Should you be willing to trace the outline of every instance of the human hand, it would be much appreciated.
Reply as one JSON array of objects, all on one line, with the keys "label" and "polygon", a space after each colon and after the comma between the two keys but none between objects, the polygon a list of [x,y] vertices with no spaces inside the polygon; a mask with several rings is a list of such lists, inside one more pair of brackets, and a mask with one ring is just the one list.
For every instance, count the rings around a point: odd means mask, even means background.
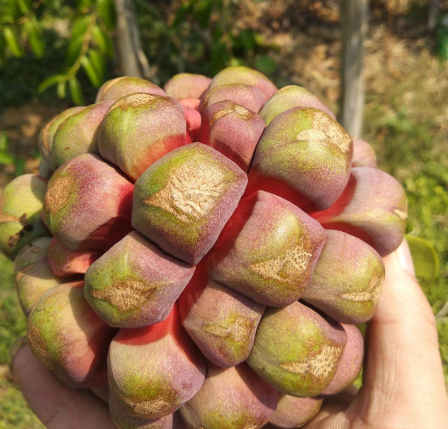
[{"label": "human hand", "polygon": [[[412,261],[407,246],[404,242],[398,250],[384,259],[386,270],[386,279],[376,314],[368,324],[366,345],[368,349],[362,388],[352,397],[328,398],[322,410],[314,420],[306,425],[305,429],[440,429],[448,427],[448,402],[444,382],[434,315],[414,276]],[[31,408],[48,429],[114,429],[106,404],[89,391],[69,388],[57,379],[54,375],[35,359],[27,344],[16,353],[13,365],[15,378]]]}]

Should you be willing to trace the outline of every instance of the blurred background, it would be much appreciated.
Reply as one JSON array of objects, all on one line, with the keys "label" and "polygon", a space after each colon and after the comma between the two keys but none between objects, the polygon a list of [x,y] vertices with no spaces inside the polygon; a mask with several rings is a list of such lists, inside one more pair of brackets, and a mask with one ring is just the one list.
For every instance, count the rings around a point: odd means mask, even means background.
[{"label": "blurred background", "polygon": [[[431,245],[421,247],[428,257],[420,259],[421,283],[437,317],[442,356],[448,380],[448,249],[448,0],[340,0],[307,0],[71,0],[0,0],[0,188],[17,175],[37,171],[39,160],[37,145],[39,130],[55,115],[73,104],[92,104],[98,87],[106,80],[124,74],[140,75],[161,86],[173,75],[180,72],[193,72],[212,76],[225,66],[246,65],[258,69],[280,86],[295,84],[307,88],[340,114],[348,128],[373,145],[378,155],[379,167],[395,176],[405,188],[409,199],[409,236],[422,238]],[[43,428],[27,407],[19,391],[15,389],[9,367],[9,347],[16,338],[25,333],[26,323],[15,294],[12,263],[0,256],[0,428]],[[364,101],[363,122],[360,107],[351,115],[342,115],[341,98],[356,103]],[[358,83],[360,54],[364,59],[364,88]],[[363,42],[348,55],[343,40]],[[346,68],[341,82],[341,66],[352,62],[355,66]]]}]

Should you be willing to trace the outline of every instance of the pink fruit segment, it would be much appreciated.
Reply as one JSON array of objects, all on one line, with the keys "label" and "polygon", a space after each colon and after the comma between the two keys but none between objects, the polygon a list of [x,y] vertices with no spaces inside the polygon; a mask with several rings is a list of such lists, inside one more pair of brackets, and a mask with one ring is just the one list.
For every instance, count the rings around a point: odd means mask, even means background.
[{"label": "pink fruit segment", "polygon": [[383,263],[378,253],[370,246],[358,238],[340,231],[328,230],[325,244],[310,281],[302,296],[302,299],[323,311],[331,317],[339,322],[355,324],[360,324],[369,320],[376,310],[385,274]]},{"label": "pink fruit segment", "polygon": [[285,429],[292,429],[301,427],[312,419],[320,410],[324,399],[319,397],[315,398],[300,398],[282,394],[279,399],[278,405],[276,410],[270,419],[270,423],[276,428]]},{"label": "pink fruit segment", "polygon": [[247,362],[258,375],[280,392],[297,397],[311,397],[319,395],[330,383],[335,374],[342,357],[347,338],[346,334],[342,326],[331,320],[327,320],[313,310],[298,302],[280,309],[274,308],[268,308],[264,314],[258,328],[253,348]]},{"label": "pink fruit segment", "polygon": [[198,429],[205,428],[209,429],[240,428],[260,429],[269,419],[276,407],[278,399],[278,392],[260,379],[245,363],[226,369],[218,367],[209,362],[207,366],[207,374],[204,384],[197,394],[181,408],[180,412],[186,424],[189,429]]},{"label": "pink fruit segment", "polygon": [[234,83],[232,84],[227,84],[216,87],[207,91],[202,98],[199,110],[202,112],[215,103],[227,100],[235,103],[253,112],[258,112],[266,101],[266,98],[262,91],[253,86],[239,83]]},{"label": "pink fruit segment", "polygon": [[376,155],[372,147],[368,143],[363,140],[359,139],[353,139],[353,146],[354,150],[353,154],[352,167],[369,167],[374,168],[377,166],[377,162]]},{"label": "pink fruit segment", "polygon": [[48,169],[53,171],[57,168],[53,161],[52,153],[52,149],[54,137],[56,132],[61,124],[68,118],[72,115],[81,111],[86,108],[83,106],[76,106],[78,107],[73,107],[66,110],[54,118],[48,123],[45,126],[41,131],[39,135],[38,143],[39,151],[48,167]]},{"label": "pink fruit segment", "polygon": [[183,106],[184,115],[186,120],[187,131],[193,141],[197,141],[197,137],[201,129],[201,124],[202,120],[201,115],[198,111],[193,108]]},{"label": "pink fruit segment", "polygon": [[50,232],[44,224],[41,217],[44,199],[45,194],[47,190],[47,184],[46,180],[33,174],[28,174],[18,177],[13,180],[4,188],[0,198],[0,251],[11,260],[29,243],[37,238],[50,235]]},{"label": "pink fruit segment", "polygon": [[107,382],[106,358],[109,344],[115,334],[115,330],[106,325],[95,313],[90,307],[84,297],[83,286],[82,282],[62,284],[53,288],[44,295],[31,313],[28,320],[28,337],[31,350],[38,359],[64,382],[74,387],[94,387]]},{"label": "pink fruit segment", "polygon": [[163,321],[169,314],[175,302],[193,275],[195,267],[178,260],[167,254],[134,230],[110,249],[88,269],[85,278],[85,296],[92,307],[103,320],[111,326],[130,328],[142,327]]},{"label": "pink fruit segment", "polygon": [[342,357],[335,375],[329,385],[321,392],[325,395],[332,395],[341,392],[352,384],[359,374],[362,366],[364,351],[364,341],[361,333],[357,327],[352,325],[342,324],[343,327],[347,335],[347,342]]},{"label": "pink fruit segment", "polygon": [[211,78],[199,74],[181,73],[174,76],[165,84],[164,89],[168,96],[180,99],[189,99],[194,98],[199,99],[208,88],[212,80]]},{"label": "pink fruit segment", "polygon": [[305,89],[299,86],[291,85],[282,88],[275,93],[264,105],[260,112],[260,114],[265,121],[267,125],[277,116],[281,113],[291,108],[297,107],[304,108],[315,108],[321,110],[336,120],[336,118],[334,114],[324,103],[311,93]]},{"label": "pink fruit segment", "polygon": [[168,253],[190,264],[197,264],[213,245],[217,239],[219,234],[235,209],[247,183],[247,176],[238,166],[214,149],[199,143],[194,143],[173,151],[152,165],[136,182],[133,201],[132,226]]},{"label": "pink fruit segment", "polygon": [[326,233],[320,225],[299,209],[289,202],[264,191],[261,191],[243,199],[225,227],[216,244],[204,261],[211,277],[262,304],[277,307],[288,305],[299,299],[308,283],[324,243]]},{"label": "pink fruit segment", "polygon": [[312,108],[305,109],[293,108],[278,115],[268,126],[262,136],[256,150],[252,167],[249,173],[249,182],[246,192],[246,196],[258,190],[264,190],[280,196],[290,201],[307,212],[326,209],[336,201],[343,191],[348,181],[350,174],[353,146],[351,138],[341,126],[328,115],[320,110]]},{"label": "pink fruit segment", "polygon": [[199,264],[194,276],[181,296],[179,301],[182,323],[190,336],[198,346],[206,358],[221,367],[231,367],[243,362],[248,356],[252,347],[257,327],[265,308],[242,295],[208,278],[206,270]]},{"label": "pink fruit segment", "polygon": [[180,99],[178,100],[180,104],[184,107],[188,107],[193,109],[199,111],[200,99],[192,98],[187,98],[183,99]]},{"label": "pink fruit segment", "polygon": [[55,166],[59,167],[68,161],[80,155],[87,153],[98,153],[97,140],[97,133],[100,125],[108,110],[114,102],[108,101],[89,106],[71,115],[60,124],[54,136],[52,148],[52,158]]},{"label": "pink fruit segment", "polygon": [[386,173],[376,169],[365,167],[357,167],[352,169],[350,180],[343,193],[334,205],[325,211],[315,213],[311,215],[327,229],[333,229],[343,231],[359,238],[372,246],[381,256],[385,256],[395,250],[403,239],[407,217],[407,200],[405,192],[396,179]]},{"label": "pink fruit segment", "polygon": [[48,260],[48,251],[51,239],[50,237],[43,237],[34,240],[22,249],[15,259],[14,263],[15,275],[18,296],[21,307],[25,315],[28,316],[33,308],[39,301],[44,293],[56,286],[60,284],[62,280],[54,275],[50,267]]},{"label": "pink fruit segment", "polygon": [[101,256],[102,252],[96,250],[74,251],[65,246],[55,238],[53,238],[48,250],[48,261],[54,274],[59,277],[67,277],[80,274],[85,274],[90,265]]},{"label": "pink fruit segment", "polygon": [[134,181],[151,165],[170,151],[184,145],[186,141],[186,122],[182,106],[172,98],[147,94],[137,93],[122,98],[114,103],[105,117],[98,132],[98,146],[101,156],[105,159],[116,165]]},{"label": "pink fruit segment", "polygon": [[130,221],[132,208],[132,201],[133,185],[112,167],[104,162],[96,155],[86,154],[78,157],[64,164],[51,178],[45,198],[44,211],[45,221],[56,238],[64,245],[73,250],[82,250],[91,249],[105,251],[132,230]]},{"label": "pink fruit segment", "polygon": [[165,321],[145,328],[135,329],[121,329],[110,345],[108,367],[111,392],[116,398],[120,407],[128,416],[149,419],[157,419],[171,414],[195,395],[203,384],[205,373],[205,366],[202,356],[188,336],[182,327],[177,303],[168,317]]},{"label": "pink fruit segment", "polygon": [[224,69],[215,76],[212,81],[209,88],[210,90],[222,85],[238,83],[240,84],[244,84],[253,86],[260,90],[264,94],[266,99],[268,99],[277,92],[276,86],[265,76],[261,73],[257,71],[244,66],[233,66]]},{"label": "pink fruit segment", "polygon": [[199,141],[212,147],[225,155],[239,166],[243,170],[247,172],[249,168],[256,146],[265,128],[265,124],[262,118],[257,114],[231,101],[225,101],[217,102],[206,109],[203,115],[203,122],[199,137]]},{"label": "pink fruit segment", "polygon": [[149,81],[139,78],[125,76],[110,80],[104,83],[99,90],[96,100],[97,103],[105,101],[115,101],[125,96],[137,93],[143,93],[155,95],[166,95],[162,89]]}]

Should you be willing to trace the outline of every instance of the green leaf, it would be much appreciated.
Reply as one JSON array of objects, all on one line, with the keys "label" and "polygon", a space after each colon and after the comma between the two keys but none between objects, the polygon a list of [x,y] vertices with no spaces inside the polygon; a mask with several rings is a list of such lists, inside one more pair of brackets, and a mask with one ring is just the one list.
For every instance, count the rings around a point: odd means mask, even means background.
[{"label": "green leaf", "polygon": [[90,81],[95,88],[99,88],[99,85],[100,87],[102,82],[100,76],[93,65],[89,58],[87,56],[83,56],[81,60],[81,63]]},{"label": "green leaf", "polygon": [[72,65],[73,65],[79,56],[82,48],[84,37],[83,35],[80,35],[76,37],[71,39],[67,50],[67,64],[71,66]]},{"label": "green leaf", "polygon": [[406,239],[410,249],[414,264],[416,278],[417,278],[422,288],[425,289],[429,288],[434,282],[437,277],[439,269],[439,260],[436,252],[432,245],[422,238],[407,235]]},{"label": "green leaf", "polygon": [[43,37],[39,27],[37,27],[32,23],[28,20],[26,28],[31,49],[36,56],[40,58],[43,56],[45,49],[45,45]]},{"label": "green leaf", "polygon": [[0,152],[0,165],[13,165],[15,162],[15,158],[9,154]]},{"label": "green leaf", "polygon": [[255,48],[256,43],[254,35],[254,31],[246,29],[241,31],[239,37],[242,47],[247,50],[251,50]]},{"label": "green leaf", "polygon": [[39,85],[38,90],[39,92],[43,92],[44,91],[50,87],[57,84],[62,81],[64,80],[64,76],[60,75],[52,75],[47,78]]},{"label": "green leaf", "polygon": [[113,30],[116,26],[116,11],[113,2],[110,0],[97,0],[97,6],[98,14],[101,19],[104,23],[106,27],[109,31]]},{"label": "green leaf", "polygon": [[110,37],[107,32],[102,31],[99,26],[95,25],[92,30],[92,36],[95,43],[100,51],[104,54],[108,56],[113,56],[114,54],[113,45]]},{"label": "green leaf", "polygon": [[18,58],[20,58],[24,56],[24,50],[15,31],[11,28],[11,27],[8,26],[4,27],[4,35],[6,42],[7,45],[12,55]]},{"label": "green leaf", "polygon": [[201,1],[200,1],[196,11],[196,19],[200,26],[205,29],[209,26],[210,19],[213,8],[214,5],[212,0],[203,0]]},{"label": "green leaf", "polygon": [[23,175],[25,172],[25,161],[22,159],[15,159],[14,161],[15,169],[14,173],[15,177],[17,177]]},{"label": "green leaf", "polygon": [[188,13],[190,12],[191,8],[191,4],[187,3],[189,4],[183,4],[176,10],[175,17],[172,24],[172,28],[176,28],[180,26],[184,21],[187,14]]},{"label": "green leaf", "polygon": [[106,63],[105,58],[101,53],[92,49],[89,49],[87,53],[92,64],[100,78],[100,81],[103,82]]},{"label": "green leaf", "polygon": [[58,96],[60,99],[64,99],[66,96],[66,81],[62,81],[58,83],[57,88],[57,92]]},{"label": "green leaf", "polygon": [[83,37],[85,33],[92,18],[91,15],[87,15],[80,18],[76,19],[72,27],[71,35],[72,39],[74,39],[78,37]]},{"label": "green leaf", "polygon": [[74,77],[69,80],[69,85],[71,97],[73,101],[76,105],[83,105],[84,103],[84,98],[82,93],[82,89],[79,80],[75,77]]},{"label": "green leaf", "polygon": [[26,14],[30,12],[30,10],[29,5],[25,2],[27,1],[21,0],[16,0],[20,10],[23,14]]},{"label": "green leaf", "polygon": [[0,152],[5,152],[8,150],[9,146],[9,142],[8,137],[6,132],[2,132],[0,135]]},{"label": "green leaf", "polygon": [[277,62],[273,59],[267,55],[263,55],[258,58],[255,63],[255,68],[264,74],[270,74],[274,73],[277,69]]}]

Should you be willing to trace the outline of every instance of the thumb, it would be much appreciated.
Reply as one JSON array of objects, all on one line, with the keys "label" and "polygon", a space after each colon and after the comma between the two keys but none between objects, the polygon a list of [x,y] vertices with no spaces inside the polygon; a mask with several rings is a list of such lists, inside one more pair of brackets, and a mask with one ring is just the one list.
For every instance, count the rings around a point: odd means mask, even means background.
[{"label": "thumb", "polygon": [[384,258],[386,277],[376,313],[368,325],[366,363],[364,368],[365,374],[362,388],[356,401],[358,406],[361,404],[362,411],[367,421],[373,416],[381,416],[389,425],[399,409],[403,410],[403,406],[409,408],[410,427],[412,427],[412,414],[424,409],[428,420],[428,427],[437,428],[441,420],[435,420],[433,425],[429,424],[431,419],[440,419],[441,411],[448,417],[447,400],[439,348],[435,319],[431,308],[417,281],[413,275],[413,267],[407,243],[404,241],[397,251]]}]

